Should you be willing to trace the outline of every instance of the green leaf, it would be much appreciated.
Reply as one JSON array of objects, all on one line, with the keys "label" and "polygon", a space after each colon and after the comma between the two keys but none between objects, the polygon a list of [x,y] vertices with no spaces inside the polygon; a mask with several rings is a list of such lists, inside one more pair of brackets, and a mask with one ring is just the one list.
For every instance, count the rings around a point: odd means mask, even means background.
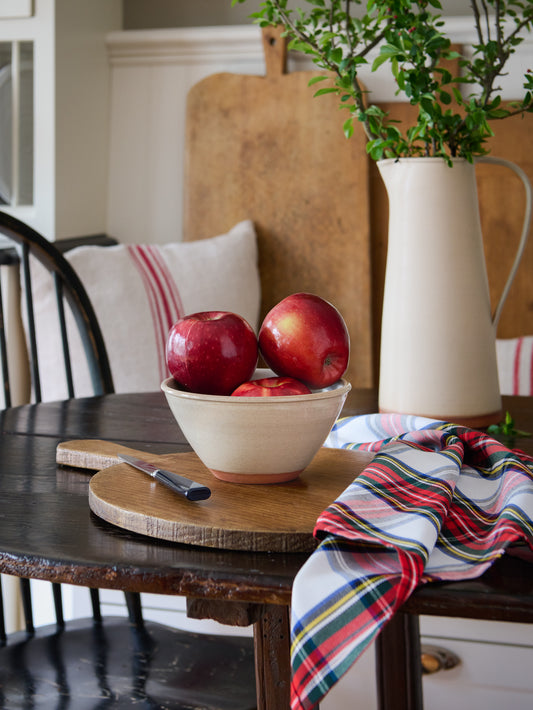
[{"label": "green leaf", "polygon": [[311,86],[317,83],[328,79],[329,78],[325,75],[319,75],[312,78],[308,81],[308,86]]},{"label": "green leaf", "polygon": [[463,101],[461,92],[457,88],[453,87],[452,90],[455,100],[461,106]]},{"label": "green leaf", "polygon": [[353,136],[354,130],[353,120],[350,116],[350,118],[346,120],[343,124],[343,131],[346,138],[350,138]]},{"label": "green leaf", "polygon": [[367,147],[367,151],[372,159],[376,160],[380,160],[383,156],[384,146],[383,142],[376,140],[369,143]]},{"label": "green leaf", "polygon": [[314,93],[314,97],[316,97],[327,94],[334,93],[338,93],[339,89],[335,87],[329,87],[327,88],[323,88],[318,90]]},{"label": "green leaf", "polygon": [[381,54],[377,56],[372,64],[371,70],[376,71],[380,66],[384,64],[388,61],[390,60],[390,56],[389,56],[385,54]]},{"label": "green leaf", "polygon": [[495,110],[490,110],[490,112],[488,112],[488,117],[491,119],[502,119],[507,117],[511,114],[508,110],[502,109],[497,109]]},{"label": "green leaf", "polygon": [[343,57],[343,53],[342,48],[338,47],[328,53],[328,56],[329,60],[335,64],[339,64],[342,61]]},{"label": "green leaf", "polygon": [[515,423],[509,411],[506,411],[504,419],[497,424],[491,425],[487,428],[487,432],[495,436],[500,436],[505,439],[512,441],[514,438],[521,437],[528,437],[532,435],[528,432],[523,431],[515,428]]}]

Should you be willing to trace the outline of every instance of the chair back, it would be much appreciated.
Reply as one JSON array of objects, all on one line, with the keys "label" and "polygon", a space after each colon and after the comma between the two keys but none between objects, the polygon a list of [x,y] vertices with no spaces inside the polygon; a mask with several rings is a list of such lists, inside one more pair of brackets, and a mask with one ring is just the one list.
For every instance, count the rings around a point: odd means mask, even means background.
[{"label": "chair back", "polygon": [[[20,268],[20,283],[23,290],[22,304],[26,311],[25,315],[29,368],[34,402],[41,402],[41,384],[32,283],[31,258],[37,259],[50,275],[53,281],[61,341],[57,345],[58,369],[62,368],[69,397],[75,397],[71,358],[66,325],[66,309],[67,303],[78,327],[95,395],[113,393],[113,382],[108,358],[102,334],[93,308],[79,277],[62,254],[54,245],[25,223],[6,213],[0,211],[0,233],[9,239],[14,248],[5,245],[1,264]],[[0,269],[0,349],[2,384],[5,407],[12,407],[12,374],[8,360],[8,338],[6,325],[9,321],[9,311],[14,305],[2,297],[2,275]],[[20,598],[27,632],[33,635],[34,627],[30,582],[26,579],[20,579]],[[61,585],[52,583],[52,589],[56,622],[59,628],[64,625]],[[6,636],[1,583],[0,586],[0,645],[6,642]],[[94,619],[98,620],[100,616],[98,590],[90,590]]]},{"label": "chair back", "polygon": [[[85,688],[93,700],[90,707],[107,707],[111,698],[114,707],[144,706],[177,708],[200,707],[213,710],[224,707],[247,710],[255,706],[254,656],[252,639],[226,638],[209,634],[194,634],[144,619],[140,593],[125,591],[126,618],[118,611],[103,618],[98,589],[89,589],[92,612],[90,618],[65,620],[63,613],[62,585],[51,583],[56,624],[35,627],[30,579],[20,579],[20,604],[24,617],[24,629],[13,633],[6,628],[9,614],[3,603],[11,601],[6,582],[15,579],[0,576],[0,646],[1,698],[31,706],[54,708],[77,705],[80,688]],[[71,351],[66,334],[77,337],[70,326],[72,314],[81,338],[95,394],[111,394],[114,389],[104,340],[91,302],[78,276],[59,249],[28,226],[6,214],[0,213],[0,232],[15,242],[16,249],[4,251],[0,262],[20,266],[34,400],[41,401],[38,345],[42,343],[42,337],[35,338],[35,315],[56,301],[62,343],[57,350],[58,369],[63,364],[70,398],[76,396],[76,378],[72,372]],[[34,269],[33,257],[51,274],[56,296],[42,296],[42,268]],[[5,364],[8,347],[3,311],[0,307],[0,346]],[[3,364],[4,389],[8,406],[10,402],[9,366]],[[87,241],[108,245],[115,240],[98,235]],[[45,335],[55,339],[49,317]],[[34,292],[40,306],[34,309]]]},{"label": "chair back", "polygon": [[[48,272],[53,281],[61,341],[58,345],[58,363],[63,369],[69,398],[75,396],[71,359],[66,322],[66,303],[72,313],[81,337],[95,395],[113,392],[113,383],[110,366],[103,337],[95,314],[87,293],[75,271],[62,254],[54,245],[25,223],[8,214],[0,212],[0,233],[13,242],[16,250],[7,253],[2,261],[3,265],[20,263],[21,283],[24,293],[23,300],[27,333],[27,346],[34,401],[41,402],[41,382],[39,366],[39,355],[36,338],[36,329],[30,260],[35,257]],[[11,375],[8,360],[8,351],[6,335],[7,309],[9,305],[3,303],[2,291],[0,287],[0,354],[2,365],[2,378],[5,406],[12,406]]]}]

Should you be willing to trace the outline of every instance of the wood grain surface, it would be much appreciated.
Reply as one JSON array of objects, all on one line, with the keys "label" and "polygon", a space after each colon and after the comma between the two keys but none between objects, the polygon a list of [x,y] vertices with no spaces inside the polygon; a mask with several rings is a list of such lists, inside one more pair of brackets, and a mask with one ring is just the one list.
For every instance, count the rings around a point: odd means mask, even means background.
[{"label": "wood grain surface", "polygon": [[327,81],[309,87],[308,82],[317,72],[285,73],[285,56],[282,42],[273,28],[266,28],[264,39],[267,76],[258,76],[223,73],[206,77],[189,91],[187,105],[184,213],[184,239],[190,240],[202,239],[225,231],[241,220],[252,219],[257,230],[262,294],[262,316],[285,296],[298,291],[311,291],[332,302],[344,316],[351,336],[351,358],[346,377],[355,388],[373,385],[372,356],[372,328],[368,162],[363,131],[347,141],[342,130],[342,117],[335,94],[313,98],[316,89],[326,86]]},{"label": "wood grain surface", "polygon": [[[294,552],[312,551],[316,545],[312,534],[317,517],[353,480],[373,457],[369,453],[322,448],[299,479],[283,484],[263,485],[226,483],[215,478],[193,452],[161,455],[140,452],[102,440],[77,440],[59,443],[56,462],[82,468],[105,468],[92,477],[89,486],[89,506],[94,513],[108,522],[130,531],[169,541],[226,549],[255,551]],[[145,474],[124,463],[116,463],[118,452],[136,455],[150,462],[209,486],[213,493],[206,501],[191,502],[171,491]]]}]

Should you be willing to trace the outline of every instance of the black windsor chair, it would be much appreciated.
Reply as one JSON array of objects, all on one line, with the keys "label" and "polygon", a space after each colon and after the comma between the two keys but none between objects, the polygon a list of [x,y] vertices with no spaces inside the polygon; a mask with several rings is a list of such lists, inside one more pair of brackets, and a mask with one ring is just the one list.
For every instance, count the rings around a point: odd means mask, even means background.
[{"label": "black windsor chair", "polygon": [[[146,707],[154,709],[183,710],[198,708],[209,710],[247,710],[256,707],[253,643],[251,639],[184,632],[143,619],[141,600],[139,593],[125,593],[128,616],[103,618],[98,589],[89,589],[92,609],[92,618],[65,621],[63,616],[61,584],[52,584],[56,623],[36,628],[33,618],[30,579],[19,579],[25,624],[25,630],[6,634],[2,588],[0,583],[0,708],[81,708],[85,709]],[[36,346],[30,263],[30,257],[35,257],[46,267],[54,280],[62,341],[61,348],[69,397],[75,397],[69,346],[66,338],[65,301],[69,304],[78,327],[89,366],[95,395],[113,393],[113,382],[103,337],[90,301],[78,276],[59,250],[36,231],[12,216],[0,212],[0,232],[15,244],[2,263],[20,264],[22,286],[25,290],[29,358],[34,401],[41,401],[38,352]],[[7,349],[4,312],[0,284],[0,349],[5,406],[11,407],[10,375],[6,355]]]}]

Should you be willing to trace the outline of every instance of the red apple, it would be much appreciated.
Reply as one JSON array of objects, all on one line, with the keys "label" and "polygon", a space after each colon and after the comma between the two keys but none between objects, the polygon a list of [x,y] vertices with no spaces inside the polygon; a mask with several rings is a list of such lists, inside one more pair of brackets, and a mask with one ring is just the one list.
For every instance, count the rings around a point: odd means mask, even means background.
[{"label": "red apple", "polygon": [[297,293],[287,297],[274,306],[266,316],[259,331],[259,347],[265,361],[277,375],[292,377],[302,381],[312,388],[321,388],[326,387],[337,381],[344,373],[348,364],[350,347],[348,331],[345,322],[338,310],[330,303],[316,295],[307,293]]},{"label": "red apple", "polygon": [[310,389],[303,383],[291,377],[269,377],[245,382],[238,387],[231,395],[233,396],[260,397],[285,396],[307,394],[311,393]]},{"label": "red apple", "polygon": [[256,335],[245,319],[234,313],[219,311],[210,311],[192,314],[179,319],[172,327],[167,338],[166,351],[166,360],[169,371],[179,386],[189,391],[204,394],[229,395],[242,383],[250,379],[256,367],[258,355],[258,347]]}]

